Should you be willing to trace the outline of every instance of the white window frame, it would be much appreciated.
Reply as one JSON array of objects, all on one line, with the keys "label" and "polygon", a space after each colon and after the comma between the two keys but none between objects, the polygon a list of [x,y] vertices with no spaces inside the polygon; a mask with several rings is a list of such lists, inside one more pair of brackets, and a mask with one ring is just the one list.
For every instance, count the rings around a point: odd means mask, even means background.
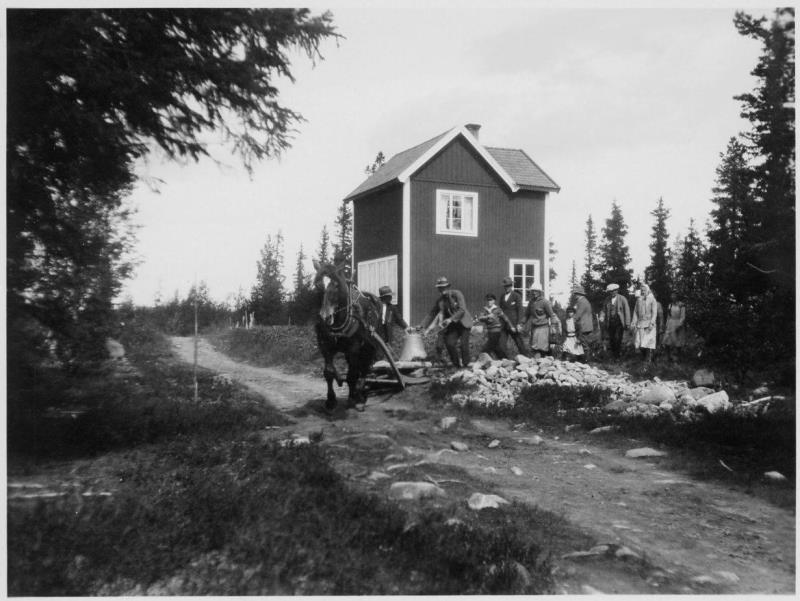
[{"label": "white window frame", "polygon": [[541,263],[539,259],[531,259],[511,258],[509,261],[509,276],[513,282],[515,277],[514,272],[514,265],[523,265],[523,278],[524,276],[524,266],[532,266],[534,273],[533,277],[534,279],[530,286],[523,286],[523,290],[515,286],[514,284],[513,289],[519,292],[522,296],[523,300],[526,305],[530,300],[529,289],[534,284],[539,284],[541,287],[540,273],[541,275]]},{"label": "white window frame", "polygon": [[[436,234],[477,237],[478,235],[478,218],[479,196],[477,192],[460,190],[437,189],[436,194]],[[454,195],[463,198],[472,197],[472,222],[469,229],[463,229],[463,220],[462,223],[462,229],[458,230],[448,228],[446,223],[448,204]]]},{"label": "white window frame", "polygon": [[[357,271],[358,277],[358,286],[361,291],[368,292],[378,295],[380,287],[387,285],[391,287],[393,293],[392,304],[397,304],[398,292],[398,255],[397,254],[359,262]],[[371,267],[378,266],[382,263],[388,263],[389,276],[384,277],[376,276],[374,281],[364,281],[365,274],[367,274],[366,280],[372,280]],[[393,261],[393,269],[390,267]]]}]

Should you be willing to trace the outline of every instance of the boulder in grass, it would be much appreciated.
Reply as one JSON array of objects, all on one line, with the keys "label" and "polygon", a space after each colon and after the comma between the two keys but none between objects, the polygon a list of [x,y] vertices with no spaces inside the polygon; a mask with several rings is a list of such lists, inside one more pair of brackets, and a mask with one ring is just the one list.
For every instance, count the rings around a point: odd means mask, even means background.
[{"label": "boulder in grass", "polygon": [[614,412],[619,412],[624,410],[629,404],[622,400],[616,400],[610,402],[603,407],[603,411]]},{"label": "boulder in grass", "polygon": [[392,484],[389,490],[389,497],[396,500],[417,500],[425,498],[438,497],[442,497],[446,496],[445,491],[431,482],[397,482]]},{"label": "boulder in grass", "polygon": [[479,493],[475,493],[468,499],[467,503],[470,508],[474,510],[481,510],[487,508],[498,508],[502,504],[508,504],[509,502],[505,499],[497,495]]},{"label": "boulder in grass", "polygon": [[688,390],[683,396],[687,395],[691,397],[693,401],[695,401],[714,393],[714,390],[710,388],[704,386],[700,386]]},{"label": "boulder in grass", "polygon": [[715,376],[713,372],[707,369],[700,369],[694,372],[692,379],[692,383],[697,387],[702,386],[706,387],[710,387],[714,385],[715,381]]},{"label": "boulder in grass", "polygon": [[732,405],[726,392],[723,390],[704,397],[696,401],[695,409],[700,408],[712,413],[725,410],[730,409]]},{"label": "boulder in grass", "polygon": [[457,418],[453,416],[447,416],[440,419],[440,426],[441,430],[447,430],[456,424]]},{"label": "boulder in grass", "polygon": [[764,473],[764,478],[771,482],[786,482],[787,478],[779,472],[775,471],[769,471]]},{"label": "boulder in grass", "polygon": [[452,441],[450,444],[451,449],[452,449],[459,452],[465,452],[469,450],[469,446],[465,443],[458,441]]},{"label": "boulder in grass", "polygon": [[675,402],[675,395],[672,389],[664,384],[657,383],[649,386],[641,391],[636,402],[649,404],[658,405],[664,402]]},{"label": "boulder in grass", "polygon": [[661,457],[666,456],[666,453],[647,447],[632,449],[626,452],[625,456],[629,458]]}]

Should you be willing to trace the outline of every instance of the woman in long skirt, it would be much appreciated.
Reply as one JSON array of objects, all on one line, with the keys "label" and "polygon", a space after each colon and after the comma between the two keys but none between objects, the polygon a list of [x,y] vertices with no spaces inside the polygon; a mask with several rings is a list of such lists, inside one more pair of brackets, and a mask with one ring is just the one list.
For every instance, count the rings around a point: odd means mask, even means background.
[{"label": "woman in long skirt", "polygon": [[541,288],[538,284],[534,284],[530,289],[531,295],[531,299],[526,310],[525,319],[523,327],[527,328],[529,323],[531,328],[530,339],[530,346],[534,359],[550,353],[550,323],[552,319],[557,319],[549,301],[545,299]]}]

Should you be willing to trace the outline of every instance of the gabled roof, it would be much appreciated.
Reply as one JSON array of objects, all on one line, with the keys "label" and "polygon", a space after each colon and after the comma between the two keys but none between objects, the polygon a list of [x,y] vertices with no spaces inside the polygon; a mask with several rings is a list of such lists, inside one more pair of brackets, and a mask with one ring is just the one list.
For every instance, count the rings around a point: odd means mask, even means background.
[{"label": "gabled roof", "polygon": [[474,148],[505,183],[511,191],[515,192],[522,188],[546,191],[560,191],[556,183],[548,176],[521,150],[483,147],[466,127],[456,127],[414,147],[403,151],[395,155],[347,196],[344,200],[350,200],[392,183],[405,183],[411,175],[424,165],[453,140],[460,135]]},{"label": "gabled roof", "polygon": [[560,187],[521,149],[514,149],[487,147],[485,148],[509,174],[520,187],[545,191],[560,191]]}]

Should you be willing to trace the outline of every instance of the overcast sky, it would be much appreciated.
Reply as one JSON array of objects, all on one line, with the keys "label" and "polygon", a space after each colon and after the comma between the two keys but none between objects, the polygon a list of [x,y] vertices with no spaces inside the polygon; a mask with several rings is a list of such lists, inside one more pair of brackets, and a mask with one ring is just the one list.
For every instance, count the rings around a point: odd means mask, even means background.
[{"label": "overcast sky", "polygon": [[323,43],[324,60],[313,67],[304,55],[292,55],[296,83],[282,85],[282,101],[306,117],[291,148],[282,158],[257,165],[252,180],[223,146],[212,146],[216,162],[177,165],[154,155],[138,170],[144,180],[162,180],[157,192],[143,182],[130,199],[137,210],[139,268],[123,293],[139,304],[152,304],[158,290],[165,297],[186,294],[195,277],[208,283],[212,297],[222,300],[241,286],[247,294],[255,280],[257,259],[268,234],[283,231],[288,290],[299,245],[315,253],[324,223],[332,230],[338,203],[364,179],[363,169],[381,151],[390,156],[458,125],[480,123],[482,144],[524,149],[562,188],[548,199],[548,229],[557,249],[555,293],[566,289],[573,259],[581,273],[585,222],[591,213],[599,233],[616,199],[629,228],[628,241],[637,275],[648,263],[653,210],[660,196],[671,211],[669,234],[684,233],[692,217],[702,229],[708,216],[716,166],[729,138],[748,127],[733,96],[754,89],[753,69],[760,51],[758,43],[735,32],[732,8],[627,9],[537,8],[522,4],[495,5],[440,3],[427,7],[400,6],[360,7],[351,4],[331,7],[336,26],[345,39]]}]

